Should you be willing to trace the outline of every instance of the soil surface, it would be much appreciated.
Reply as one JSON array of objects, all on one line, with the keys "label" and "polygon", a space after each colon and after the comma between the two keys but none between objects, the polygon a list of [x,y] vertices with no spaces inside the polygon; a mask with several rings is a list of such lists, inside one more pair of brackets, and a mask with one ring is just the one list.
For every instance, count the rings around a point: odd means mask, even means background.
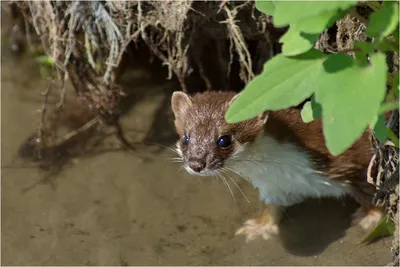
[{"label": "soil surface", "polygon": [[[49,184],[40,184],[25,192],[22,190],[41,179],[45,172],[18,161],[18,168],[2,168],[1,176],[2,214],[2,265],[384,265],[391,260],[390,246],[392,238],[386,238],[369,245],[359,244],[366,233],[356,226],[350,226],[351,214],[357,208],[351,201],[317,200],[304,203],[288,209],[282,222],[280,236],[267,241],[257,240],[246,244],[243,237],[234,236],[236,229],[260,208],[256,190],[244,181],[235,179],[250,201],[250,206],[236,187],[230,182],[236,203],[224,183],[216,178],[193,177],[179,170],[179,165],[169,160],[176,155],[161,146],[140,146],[140,154],[151,159],[144,162],[135,154],[119,151],[74,158]],[[18,59],[10,55],[8,48],[2,44],[1,103],[1,166],[11,165],[22,142],[36,130],[40,116],[41,98],[40,93],[47,87],[47,82],[41,78],[36,62],[28,59]],[[176,84],[168,81],[156,71],[139,69],[130,71],[123,84],[127,91],[130,108],[121,121],[127,132],[127,137],[131,142],[144,141],[173,148],[175,140],[169,101]]]}]

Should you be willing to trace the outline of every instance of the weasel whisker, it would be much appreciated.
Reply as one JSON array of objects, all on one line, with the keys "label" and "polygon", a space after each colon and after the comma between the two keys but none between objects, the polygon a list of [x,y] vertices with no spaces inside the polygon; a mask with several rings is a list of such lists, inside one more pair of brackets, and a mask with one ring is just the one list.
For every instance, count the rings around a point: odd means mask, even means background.
[{"label": "weasel whisker", "polygon": [[[253,185],[249,179],[244,176],[243,176],[237,172],[233,169],[229,167],[225,167],[227,166],[223,167],[225,169],[234,173],[247,182],[252,186],[253,186]],[[261,191],[259,191],[260,195],[265,198],[266,196],[266,194]]]},{"label": "weasel whisker", "polygon": [[179,155],[178,151],[177,150],[177,149],[166,146],[161,144],[155,143],[148,143],[154,145],[155,145],[168,149],[170,151],[174,152],[174,153]]},{"label": "weasel whisker", "polygon": [[244,197],[248,203],[248,204],[252,205],[251,204],[249,200],[243,191],[240,187],[234,180],[233,178],[229,176],[227,172],[229,170],[226,170],[223,168],[220,170],[231,180],[241,193]]},{"label": "weasel whisker", "polygon": [[237,172],[233,169],[229,167],[225,167],[227,166],[223,167],[225,170],[230,171],[234,173],[239,176],[239,177],[243,179],[251,185],[253,186],[253,185],[249,179],[243,176]]},{"label": "weasel whisker", "polygon": [[179,173],[184,170],[184,165],[182,165],[178,168],[177,173]]},{"label": "weasel whisker", "polygon": [[183,161],[182,160],[174,159],[169,159],[170,162],[175,163],[183,163]]},{"label": "weasel whisker", "polygon": [[232,190],[231,191],[231,186],[230,188],[229,184],[226,179],[221,173],[217,172],[216,173],[221,179],[229,190],[232,197],[235,205],[236,207],[237,208],[238,208],[236,200]]}]

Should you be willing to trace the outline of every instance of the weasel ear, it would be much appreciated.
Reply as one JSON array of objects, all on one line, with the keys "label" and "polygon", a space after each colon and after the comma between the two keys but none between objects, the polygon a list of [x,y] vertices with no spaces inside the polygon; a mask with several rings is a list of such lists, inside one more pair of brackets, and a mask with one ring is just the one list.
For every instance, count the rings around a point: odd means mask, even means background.
[{"label": "weasel ear", "polygon": [[180,91],[177,91],[172,94],[171,103],[171,105],[175,118],[178,119],[182,117],[190,107],[192,104],[192,102],[189,96],[185,93]]},{"label": "weasel ear", "polygon": [[269,113],[268,111],[264,111],[264,112],[258,115],[257,118],[263,123],[261,124],[265,124],[267,122]]}]

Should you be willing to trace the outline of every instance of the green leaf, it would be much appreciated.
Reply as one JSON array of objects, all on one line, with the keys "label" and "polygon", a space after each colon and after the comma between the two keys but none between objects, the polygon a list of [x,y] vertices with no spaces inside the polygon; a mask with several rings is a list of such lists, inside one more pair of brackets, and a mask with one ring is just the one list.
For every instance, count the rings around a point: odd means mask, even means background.
[{"label": "green leaf", "polygon": [[318,38],[320,34],[307,34],[303,33],[303,34],[296,30],[294,27],[290,26],[289,30],[281,37],[280,42],[283,43],[282,50],[282,54],[286,56],[293,56],[301,54],[308,51],[313,48],[315,42]]},{"label": "green leaf", "polygon": [[373,123],[371,123],[371,128],[373,128],[375,134],[379,141],[383,143],[386,142],[386,141],[388,137],[385,122],[384,115],[381,115],[377,117],[376,116]]},{"label": "green leaf", "polygon": [[371,14],[367,29],[366,30],[366,35],[370,37],[374,37],[381,38],[391,34],[395,30],[398,25],[399,21],[398,17],[399,15],[399,11],[398,2],[386,1],[385,0],[383,8]]},{"label": "green leaf", "polygon": [[393,102],[391,102],[382,104],[378,111],[378,114],[382,114],[386,112],[391,110],[398,109],[399,107],[399,102],[397,101]]},{"label": "green leaf", "polygon": [[308,123],[316,119],[321,117],[322,112],[322,108],[321,105],[316,102],[315,103],[314,96],[311,100],[306,102],[302,109],[301,114],[303,121],[303,122]]},{"label": "green leaf", "polygon": [[395,42],[385,38],[379,42],[378,46],[381,51],[389,51],[398,52],[398,47]]},{"label": "green leaf", "polygon": [[376,1],[367,1],[367,3],[366,3],[372,10],[376,11],[380,9],[381,8],[381,4]]},{"label": "green leaf", "polygon": [[398,24],[396,29],[393,33],[393,36],[395,40],[397,48],[399,45],[399,24]]},{"label": "green leaf", "polygon": [[335,10],[324,12],[315,16],[309,17],[297,22],[291,24],[289,30],[281,37],[280,42],[283,43],[282,52],[285,56],[292,56],[300,54],[305,52],[313,48],[316,41],[319,37],[321,32],[333,25],[336,21],[345,15],[346,12]]},{"label": "green leaf", "polygon": [[384,54],[378,53],[371,55],[371,65],[363,67],[357,65],[351,57],[343,54],[332,54],[324,63],[325,72],[321,72],[316,83],[319,89],[316,92],[316,101],[322,105],[323,125],[323,129],[326,140],[326,144],[330,152],[334,155],[339,155],[352,145],[361,135],[372,121],[376,115],[385,95],[387,66]]},{"label": "green leaf", "polygon": [[354,43],[354,47],[357,49],[359,49],[365,53],[368,54],[374,52],[374,46],[373,44],[369,42],[365,42],[355,41]]},{"label": "green leaf", "polygon": [[393,83],[393,91],[395,96],[399,96],[400,89],[399,84],[399,72],[397,72],[394,74]]},{"label": "green leaf", "polygon": [[36,59],[36,61],[40,64],[46,65],[52,67],[55,63],[54,59],[52,57],[45,55],[41,56],[38,56]]},{"label": "green leaf", "polygon": [[274,25],[278,27],[283,27],[294,23],[304,19],[319,15],[322,13],[332,11],[344,10],[353,6],[358,2],[355,0],[349,1],[279,1],[275,2],[274,17]]},{"label": "green leaf", "polygon": [[308,33],[320,33],[328,27],[335,22],[341,13],[336,10],[331,10],[333,11],[327,11],[311,17],[308,17],[304,19],[297,22],[291,24],[291,26],[294,26],[297,30],[302,31]]},{"label": "green leaf", "polygon": [[286,57],[280,54],[271,59],[264,65],[264,69],[262,73],[249,82],[243,91],[230,107],[225,116],[228,123],[234,123],[249,119],[254,117],[266,110],[277,110],[297,105],[312,94],[315,90],[315,80],[322,68],[322,64],[325,54],[320,51],[314,49],[303,54],[293,57]]},{"label": "green leaf", "polygon": [[301,115],[303,122],[307,123],[310,122],[314,120],[312,107],[311,106],[311,101],[307,101],[304,105],[301,111]]},{"label": "green leaf", "polygon": [[289,30],[281,37],[280,42],[283,43],[282,52],[285,56],[292,56],[300,54],[305,52],[313,48],[316,41],[319,37],[321,32],[334,23],[338,19],[344,15],[344,13],[334,10],[332,11],[328,11],[309,18],[304,19],[295,23],[291,24]]},{"label": "green leaf", "polygon": [[358,66],[363,67],[364,67],[368,66],[369,62],[368,61],[368,55],[362,51],[357,51],[356,49],[355,54],[355,62]]},{"label": "green leaf", "polygon": [[392,219],[387,215],[381,220],[381,221],[376,228],[361,241],[361,243],[368,243],[376,240],[383,237],[393,235],[393,234],[395,230],[395,225]]},{"label": "green leaf", "polygon": [[388,73],[387,76],[387,83],[390,87],[390,90],[386,97],[386,102],[394,105],[395,104],[390,102],[393,102],[397,103],[397,109],[398,107],[399,101],[398,97],[400,92],[398,91],[400,90],[399,85],[399,72],[397,72],[393,74],[393,76]]},{"label": "green leaf", "polygon": [[273,1],[257,0],[256,1],[256,8],[260,11],[268,15],[272,16],[274,12],[275,7],[275,3],[274,5]]},{"label": "green leaf", "polygon": [[398,137],[394,134],[392,130],[388,128],[386,128],[387,132],[387,134],[389,137],[393,142],[395,146],[399,148],[399,141]]}]

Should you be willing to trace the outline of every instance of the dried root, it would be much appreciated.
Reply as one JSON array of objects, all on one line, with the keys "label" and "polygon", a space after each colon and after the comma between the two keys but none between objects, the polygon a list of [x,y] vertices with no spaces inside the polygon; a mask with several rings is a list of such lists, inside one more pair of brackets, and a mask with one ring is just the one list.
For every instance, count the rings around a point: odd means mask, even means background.
[{"label": "dried root", "polygon": [[[24,16],[27,25],[32,25],[46,54],[53,59],[59,82],[60,100],[51,116],[56,117],[63,110],[66,92],[64,84],[69,79],[73,85],[78,99],[83,106],[89,107],[89,112],[101,126],[114,126],[119,138],[126,148],[133,149],[126,139],[120,126],[118,105],[124,94],[116,79],[116,73],[128,48],[131,43],[144,43],[155,57],[168,67],[169,73],[168,78],[176,77],[183,91],[189,91],[187,80],[195,68],[208,90],[215,89],[217,83],[226,89],[230,87],[229,78],[232,72],[231,66],[236,61],[239,65],[239,77],[245,84],[254,77],[254,73],[260,72],[265,61],[273,56],[277,38],[273,38],[273,32],[267,17],[256,12],[253,1],[233,2],[229,1],[217,2],[195,2],[187,0],[182,1],[76,1],[72,2],[56,1],[47,1],[13,2]],[[43,94],[42,118],[38,132],[38,141],[44,148],[51,143],[52,130],[51,122],[46,122],[48,110],[47,97],[55,83],[51,82],[51,86]],[[251,55],[246,41],[258,39],[262,45],[258,50],[255,57]],[[212,43],[217,44],[216,61],[206,62],[210,52],[205,49]],[[66,136],[73,135],[74,130]]]}]

